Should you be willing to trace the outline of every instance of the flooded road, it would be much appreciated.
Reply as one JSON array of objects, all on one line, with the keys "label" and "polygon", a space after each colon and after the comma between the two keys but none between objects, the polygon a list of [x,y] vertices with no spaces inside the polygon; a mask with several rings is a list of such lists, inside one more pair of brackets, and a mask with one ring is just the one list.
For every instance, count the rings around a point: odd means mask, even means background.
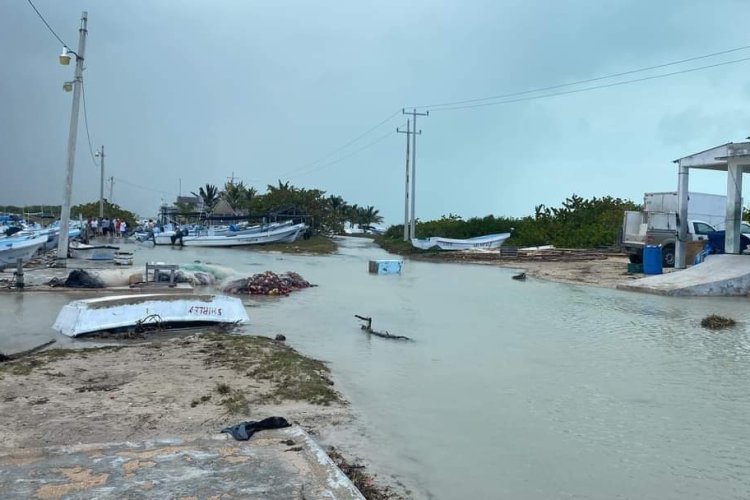
[{"label": "flooded road", "polygon": [[[276,272],[295,271],[318,286],[283,298],[249,299],[250,333],[287,335],[288,342],[303,353],[329,362],[338,386],[358,414],[358,435],[351,446],[374,463],[377,471],[402,478],[418,498],[562,498],[623,499],[748,498],[750,487],[750,308],[746,299],[675,299],[531,280],[522,283],[509,279],[514,271],[493,267],[407,262],[402,275],[378,276],[367,274],[367,260],[388,255],[367,240],[345,239],[336,256],[294,256],[237,249],[138,248],[135,261],[210,262],[228,266],[246,275],[268,269]],[[22,349],[54,337],[68,344],[48,328],[69,296],[40,294],[0,294],[0,352]],[[361,332],[354,314],[374,317],[374,328],[414,338],[413,344],[369,337]],[[738,328],[720,334],[701,329],[700,318],[713,312],[738,319]]]}]

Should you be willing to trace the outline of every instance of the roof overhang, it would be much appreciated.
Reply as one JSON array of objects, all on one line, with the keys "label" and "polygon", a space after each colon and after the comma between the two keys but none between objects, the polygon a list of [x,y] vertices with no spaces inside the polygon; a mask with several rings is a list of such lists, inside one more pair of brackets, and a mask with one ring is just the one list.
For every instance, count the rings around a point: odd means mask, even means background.
[{"label": "roof overhang", "polygon": [[673,161],[681,166],[690,168],[720,171],[727,171],[730,162],[741,166],[744,172],[750,172],[750,142],[732,143],[731,142],[707,150],[678,159]]}]

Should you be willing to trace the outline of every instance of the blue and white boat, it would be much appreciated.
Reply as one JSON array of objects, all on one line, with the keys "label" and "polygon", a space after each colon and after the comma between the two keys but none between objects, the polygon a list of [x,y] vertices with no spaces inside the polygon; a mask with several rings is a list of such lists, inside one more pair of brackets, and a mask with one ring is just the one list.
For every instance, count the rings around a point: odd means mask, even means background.
[{"label": "blue and white boat", "polygon": [[25,261],[31,258],[44,246],[47,241],[47,235],[40,235],[38,236],[16,237],[10,237],[0,240],[0,268],[11,266],[16,264],[19,258]]}]

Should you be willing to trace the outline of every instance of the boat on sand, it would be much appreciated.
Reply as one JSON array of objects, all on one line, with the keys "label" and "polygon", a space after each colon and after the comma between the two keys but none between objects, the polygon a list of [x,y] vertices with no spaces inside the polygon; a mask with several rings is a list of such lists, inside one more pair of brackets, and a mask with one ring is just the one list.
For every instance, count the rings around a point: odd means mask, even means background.
[{"label": "boat on sand", "polygon": [[28,260],[35,255],[38,250],[44,246],[47,241],[47,234],[34,237],[10,237],[0,240],[0,269],[16,264],[19,258],[24,261]]},{"label": "boat on sand", "polygon": [[413,238],[411,241],[413,246],[419,249],[426,250],[435,247],[444,250],[459,250],[488,249],[499,248],[510,237],[511,233],[500,233],[465,239],[455,239],[439,237],[433,237],[425,239],[419,239]]},{"label": "boat on sand", "polygon": [[140,294],[102,297],[72,301],[61,309],[53,326],[56,331],[71,337],[97,332],[116,331],[140,331],[154,328],[189,327],[213,324],[243,324],[250,321],[241,299],[220,295],[197,295],[170,293],[163,294]]},{"label": "boat on sand", "polygon": [[69,244],[69,254],[72,258],[88,260],[113,260],[115,252],[119,251],[119,247],[110,245],[91,245],[76,241],[71,241]]}]

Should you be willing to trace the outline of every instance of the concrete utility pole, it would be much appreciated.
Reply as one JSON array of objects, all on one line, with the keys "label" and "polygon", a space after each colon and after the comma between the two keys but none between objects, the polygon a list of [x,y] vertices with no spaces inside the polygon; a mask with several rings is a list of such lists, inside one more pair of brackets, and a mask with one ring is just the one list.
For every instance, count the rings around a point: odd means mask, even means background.
[{"label": "concrete utility pole", "polygon": [[73,82],[74,88],[68,143],[67,166],[66,180],[60,224],[60,232],[58,242],[57,259],[63,267],[67,258],[69,234],[69,227],[73,177],[74,171],[79,109],[85,48],[87,32],[87,11],[82,11],[81,26],[79,30],[79,38],[78,51],[75,55],[76,59],[75,77]]},{"label": "concrete utility pole", "polygon": [[410,120],[407,120],[407,128],[405,132],[397,128],[397,133],[402,133],[406,134],[406,157],[405,180],[405,206],[404,229],[403,234],[404,241],[410,241],[409,202],[410,175],[409,174],[410,152],[410,136],[412,133],[410,129]]},{"label": "concrete utility pole", "polygon": [[104,217],[104,160],[105,156],[104,151],[104,147],[102,144],[100,151],[95,152],[95,156],[100,158],[100,191],[99,214],[100,219]]},{"label": "concrete utility pole", "polygon": [[412,134],[412,164],[411,187],[411,214],[410,233],[412,238],[416,237],[416,225],[415,202],[416,170],[416,136],[421,134],[421,130],[417,131],[417,116],[429,116],[429,110],[424,113],[418,113],[415,108],[411,112],[407,112],[402,108],[402,114],[412,114],[414,127]]},{"label": "concrete utility pole", "polygon": [[108,200],[110,204],[113,204],[114,203],[113,198],[113,193],[114,177],[112,176],[111,175],[109,179],[110,183],[109,200]]}]

